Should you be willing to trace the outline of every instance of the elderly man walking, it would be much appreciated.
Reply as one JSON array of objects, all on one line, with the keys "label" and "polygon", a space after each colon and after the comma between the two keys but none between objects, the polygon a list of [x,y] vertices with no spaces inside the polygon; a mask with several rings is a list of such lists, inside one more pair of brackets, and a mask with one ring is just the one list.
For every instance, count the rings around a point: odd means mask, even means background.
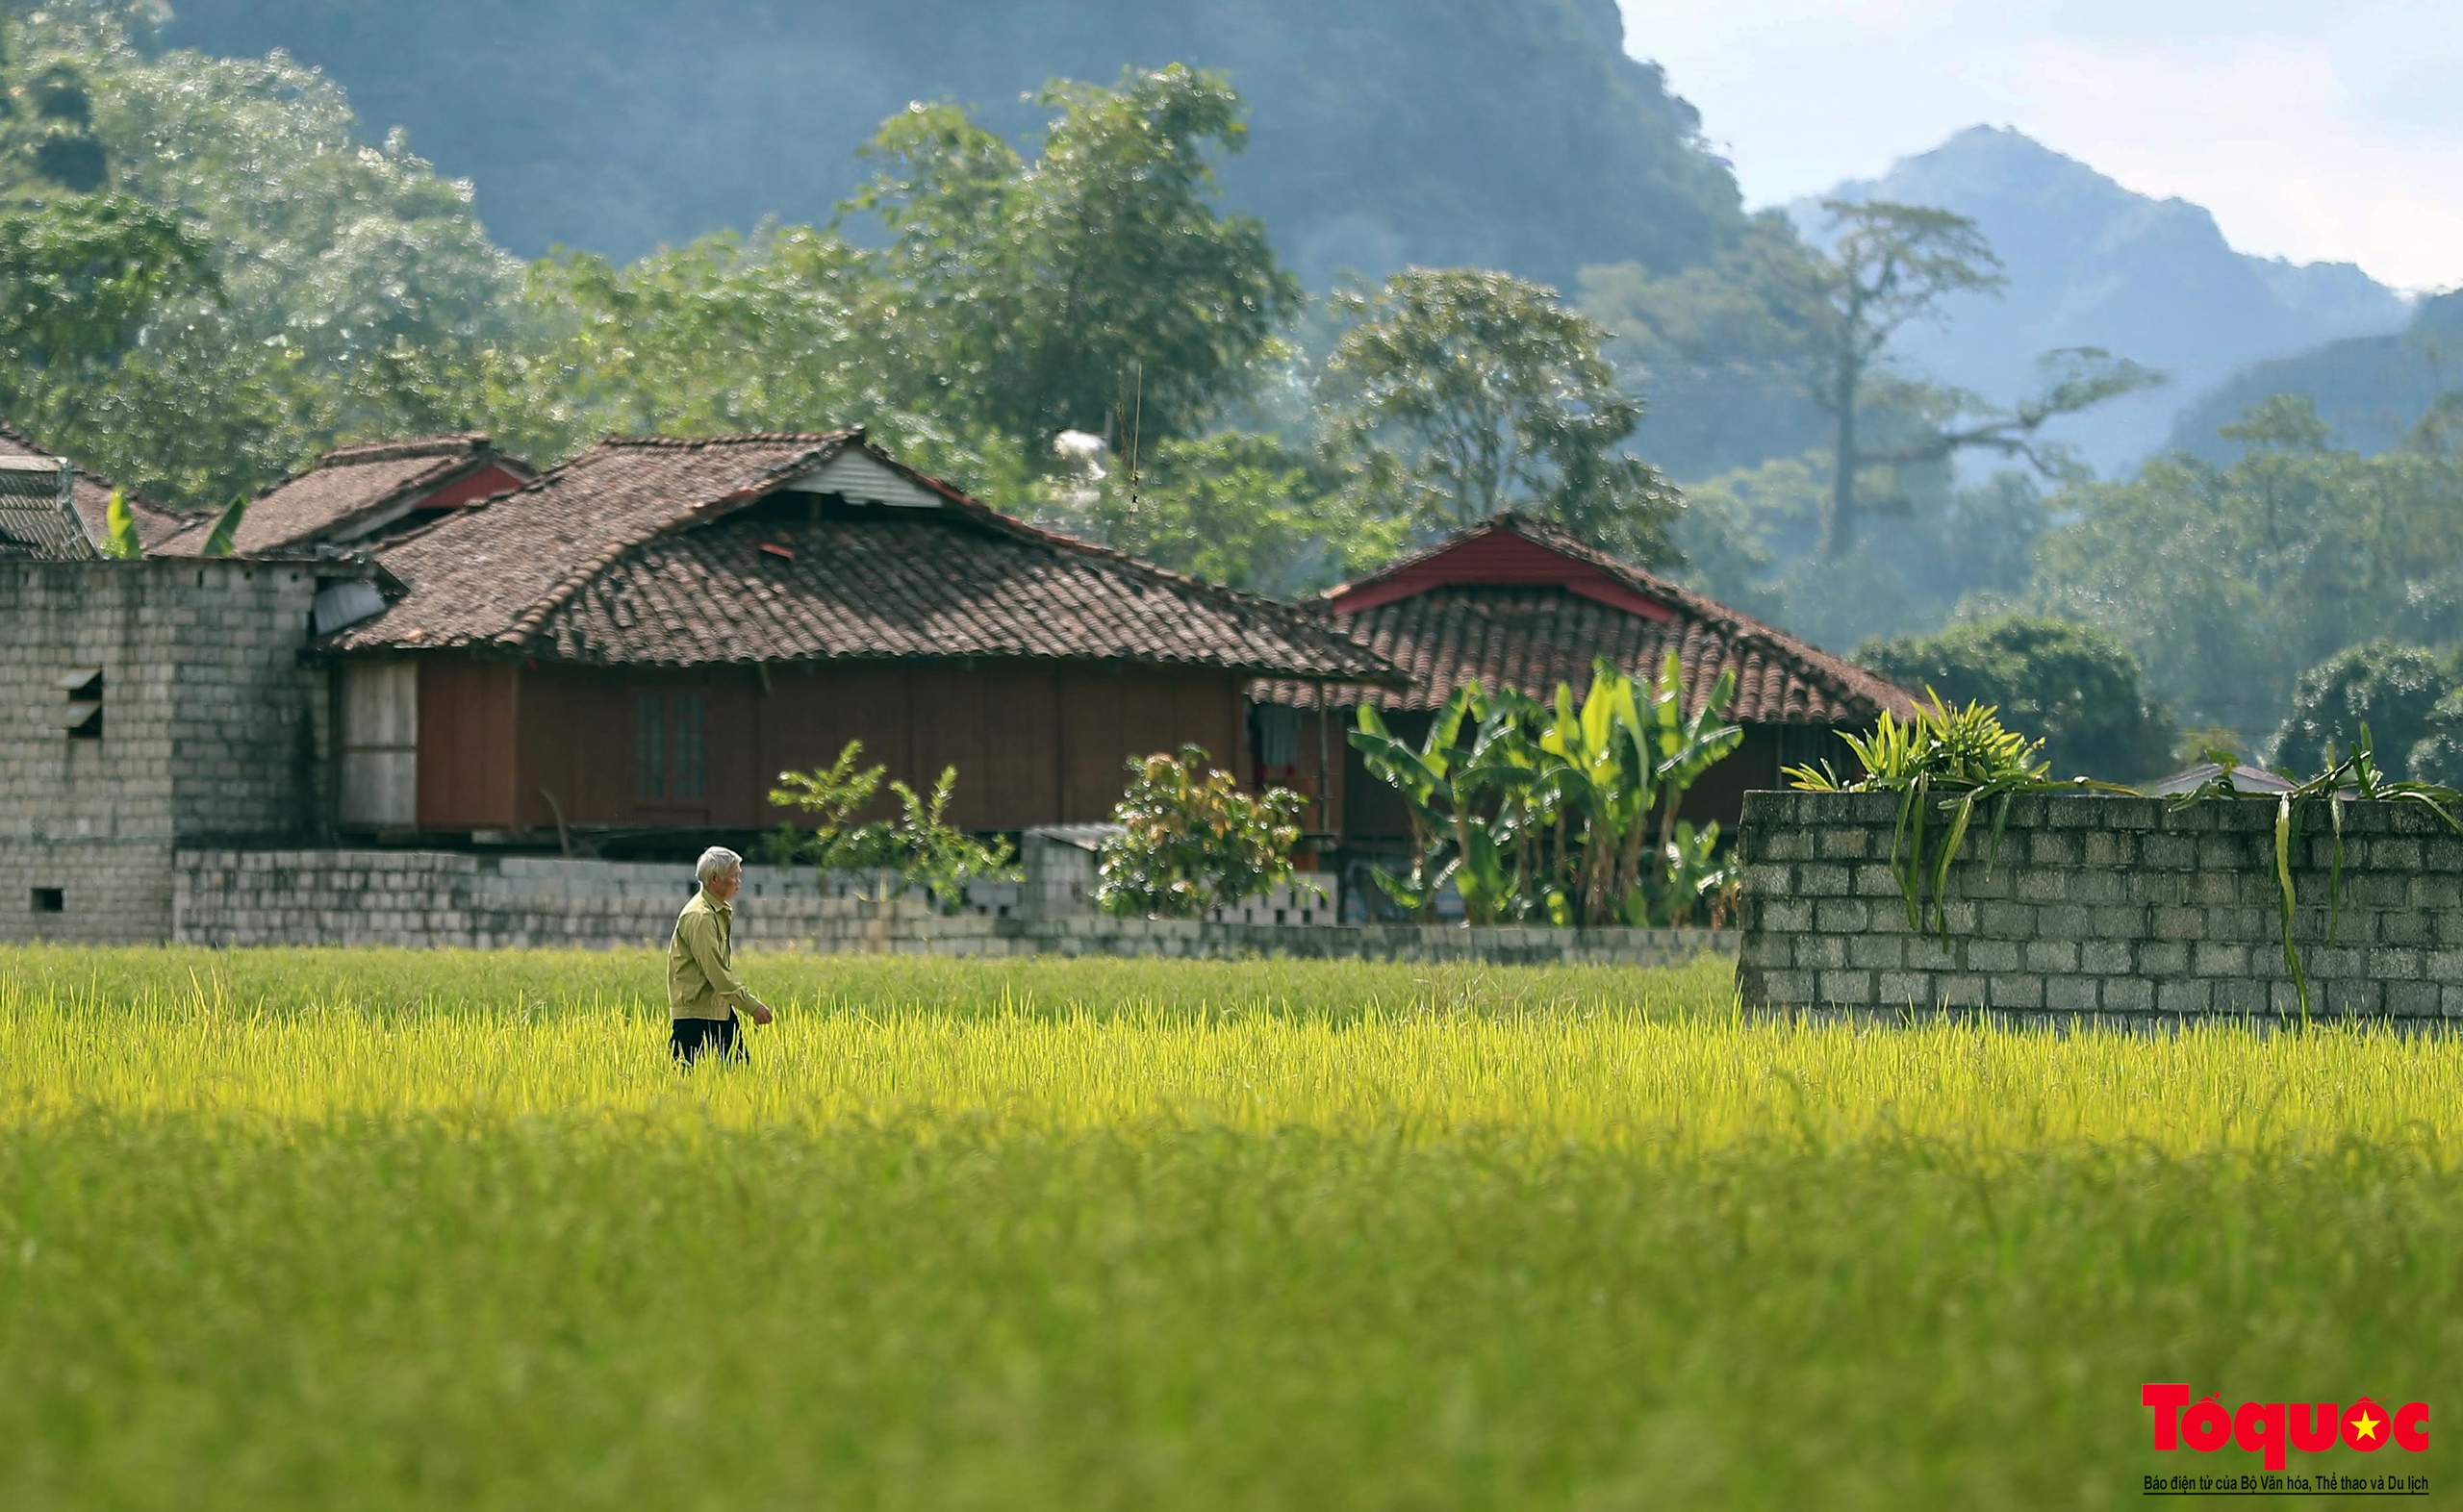
[{"label": "elderly man walking", "polygon": [[732,900],[742,885],[742,858],[732,850],[714,846],[703,852],[697,865],[698,891],[680,913],[671,944],[668,970],[672,1023],[671,1054],[688,1067],[706,1049],[725,1060],[742,1059],[735,1007],[741,1002],[756,1024],[771,1024],[774,1014],[737,980],[731,969]]}]

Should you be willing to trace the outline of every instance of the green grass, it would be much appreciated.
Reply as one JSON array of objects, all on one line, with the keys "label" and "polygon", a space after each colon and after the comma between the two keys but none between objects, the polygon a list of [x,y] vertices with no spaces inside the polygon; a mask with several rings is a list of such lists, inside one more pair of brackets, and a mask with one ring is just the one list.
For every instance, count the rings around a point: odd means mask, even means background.
[{"label": "green grass", "polygon": [[[750,959],[747,973],[786,1011],[744,1070],[668,1071],[656,959],[647,955],[33,951],[0,958],[0,1507],[2033,1507],[2138,1505],[2141,1474],[2256,1472],[2252,1454],[2152,1454],[2139,1383],[2174,1379],[2241,1399],[2454,1402],[2463,1323],[2463,1041],[2209,1029],[2165,1038],[1795,1027],[1739,1020],[1718,966],[1655,972],[1275,964]],[[2436,1450],[2295,1457],[2295,1470],[2442,1474]]]}]

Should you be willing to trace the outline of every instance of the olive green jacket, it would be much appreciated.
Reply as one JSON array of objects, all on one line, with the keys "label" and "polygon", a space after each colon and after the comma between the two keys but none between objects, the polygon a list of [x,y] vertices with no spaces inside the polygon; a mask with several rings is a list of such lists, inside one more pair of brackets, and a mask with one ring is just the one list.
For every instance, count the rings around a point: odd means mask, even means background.
[{"label": "olive green jacket", "polygon": [[698,891],[679,915],[669,951],[668,977],[672,1020],[724,1020],[733,1017],[739,1003],[749,1005],[759,1002],[731,971],[731,904],[712,900],[705,891]]}]

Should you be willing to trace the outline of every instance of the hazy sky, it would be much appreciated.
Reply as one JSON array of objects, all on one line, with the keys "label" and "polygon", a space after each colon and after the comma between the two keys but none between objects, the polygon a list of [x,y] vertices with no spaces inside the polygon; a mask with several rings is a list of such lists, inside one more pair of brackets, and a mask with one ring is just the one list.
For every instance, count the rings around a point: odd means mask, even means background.
[{"label": "hazy sky", "polygon": [[1673,88],[1702,111],[1706,136],[1734,162],[1748,199],[1758,206],[1817,189],[1845,177],[1867,177],[1973,123],[2013,126],[2146,193],[2185,198],[2209,208],[2235,247],[2264,255],[2355,262],[2378,279],[2408,289],[2463,285],[2463,0],[1622,0],[1630,52],[1664,63]]}]

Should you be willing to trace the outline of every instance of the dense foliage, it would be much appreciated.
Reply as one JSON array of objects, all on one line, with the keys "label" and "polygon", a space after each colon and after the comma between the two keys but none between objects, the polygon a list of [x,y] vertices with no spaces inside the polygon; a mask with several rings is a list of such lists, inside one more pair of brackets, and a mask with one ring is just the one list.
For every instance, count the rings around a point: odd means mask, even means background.
[{"label": "dense foliage", "polygon": [[1645,563],[1668,556],[1663,531],[1682,499],[1654,467],[1621,449],[1640,417],[1642,407],[1618,390],[1612,366],[1600,355],[1606,333],[1587,317],[1557,303],[1554,290],[1493,271],[1406,269],[1373,292],[1346,290],[1334,302],[1345,327],[1321,381],[1329,450],[1347,466],[1356,493],[1374,502],[1370,512],[1443,530],[1460,528],[1510,508],[1544,513]]},{"label": "dense foliage", "polygon": [[2043,758],[2054,771],[2125,783],[2163,774],[2172,763],[2177,731],[2168,712],[2146,702],[2138,660],[2111,635],[2091,626],[2017,616],[1958,624],[1931,637],[1906,637],[1868,644],[1858,652],[1857,661],[1908,689],[1929,689],[1953,705],[1977,703],[1995,708],[2008,725],[2042,739]]},{"label": "dense foliage", "polygon": [[[49,309],[46,329],[25,333],[46,355],[6,380],[8,418],[89,466],[166,502],[212,506],[271,479],[335,438],[437,430],[463,413],[466,391],[447,378],[509,330],[516,265],[489,242],[470,211],[470,187],[443,181],[395,136],[377,148],[360,145],[348,105],[332,83],[281,58],[242,61],[139,51],[109,8],[70,6],[0,17],[6,83],[93,146],[70,179],[45,173],[40,151],[0,154],[6,302],[21,320]],[[66,346],[46,331],[78,329]],[[25,119],[8,137],[22,149]]]},{"label": "dense foliage", "polygon": [[2268,743],[2263,760],[2276,769],[2304,775],[2322,770],[2359,749],[2365,737],[2388,769],[2418,769],[2410,754],[2431,736],[2441,703],[2463,683],[2463,670],[2451,657],[2380,639],[2337,654],[2299,675],[2290,712]]},{"label": "dense foliage", "polygon": [[1374,870],[1372,880],[1390,904],[1407,915],[1434,919],[1439,894],[1451,885],[1472,925],[1515,921],[1585,926],[1686,922],[1701,911],[1719,916],[1732,873],[1716,860],[1717,825],[1697,832],[1676,817],[1686,793],[1701,774],[1741,743],[1742,729],[1721,722],[1736,681],[1725,671],[1689,717],[1678,657],[1672,651],[1654,681],[1638,684],[1602,658],[1579,704],[1570,685],[1560,685],[1550,705],[1508,689],[1493,695],[1468,681],[1451,694],[1416,748],[1391,735],[1374,707],[1362,705],[1350,739],[1369,774],[1392,786],[1406,801],[1413,847],[1407,871]]},{"label": "dense foliage", "polygon": [[830,767],[806,772],[782,771],[769,797],[773,807],[800,810],[803,824],[785,823],[764,839],[762,858],[777,865],[810,864],[820,872],[881,872],[881,891],[909,894],[951,915],[959,912],[970,881],[1015,879],[1014,851],[1006,840],[980,841],[950,825],[944,817],[958,778],[955,767],[945,767],[927,794],[895,778],[886,784],[901,806],[898,817],[859,820],[858,816],[874,809],[886,769],[861,766],[862,743],[851,740]]},{"label": "dense foliage", "polygon": [[2026,600],[2061,616],[2101,625],[2128,644],[2146,670],[2149,694],[2179,709],[2185,723],[2227,725],[2251,748],[2286,717],[2299,673],[2352,646],[2382,638],[2439,647],[2463,640],[2463,453],[2434,414],[2401,448],[2371,456],[2330,448],[2314,408],[2304,399],[2278,396],[2226,429],[2242,455],[2224,467],[2178,454],[2150,464],[2132,481],[2078,485],[2055,501],[2075,518],[2045,536]]}]

